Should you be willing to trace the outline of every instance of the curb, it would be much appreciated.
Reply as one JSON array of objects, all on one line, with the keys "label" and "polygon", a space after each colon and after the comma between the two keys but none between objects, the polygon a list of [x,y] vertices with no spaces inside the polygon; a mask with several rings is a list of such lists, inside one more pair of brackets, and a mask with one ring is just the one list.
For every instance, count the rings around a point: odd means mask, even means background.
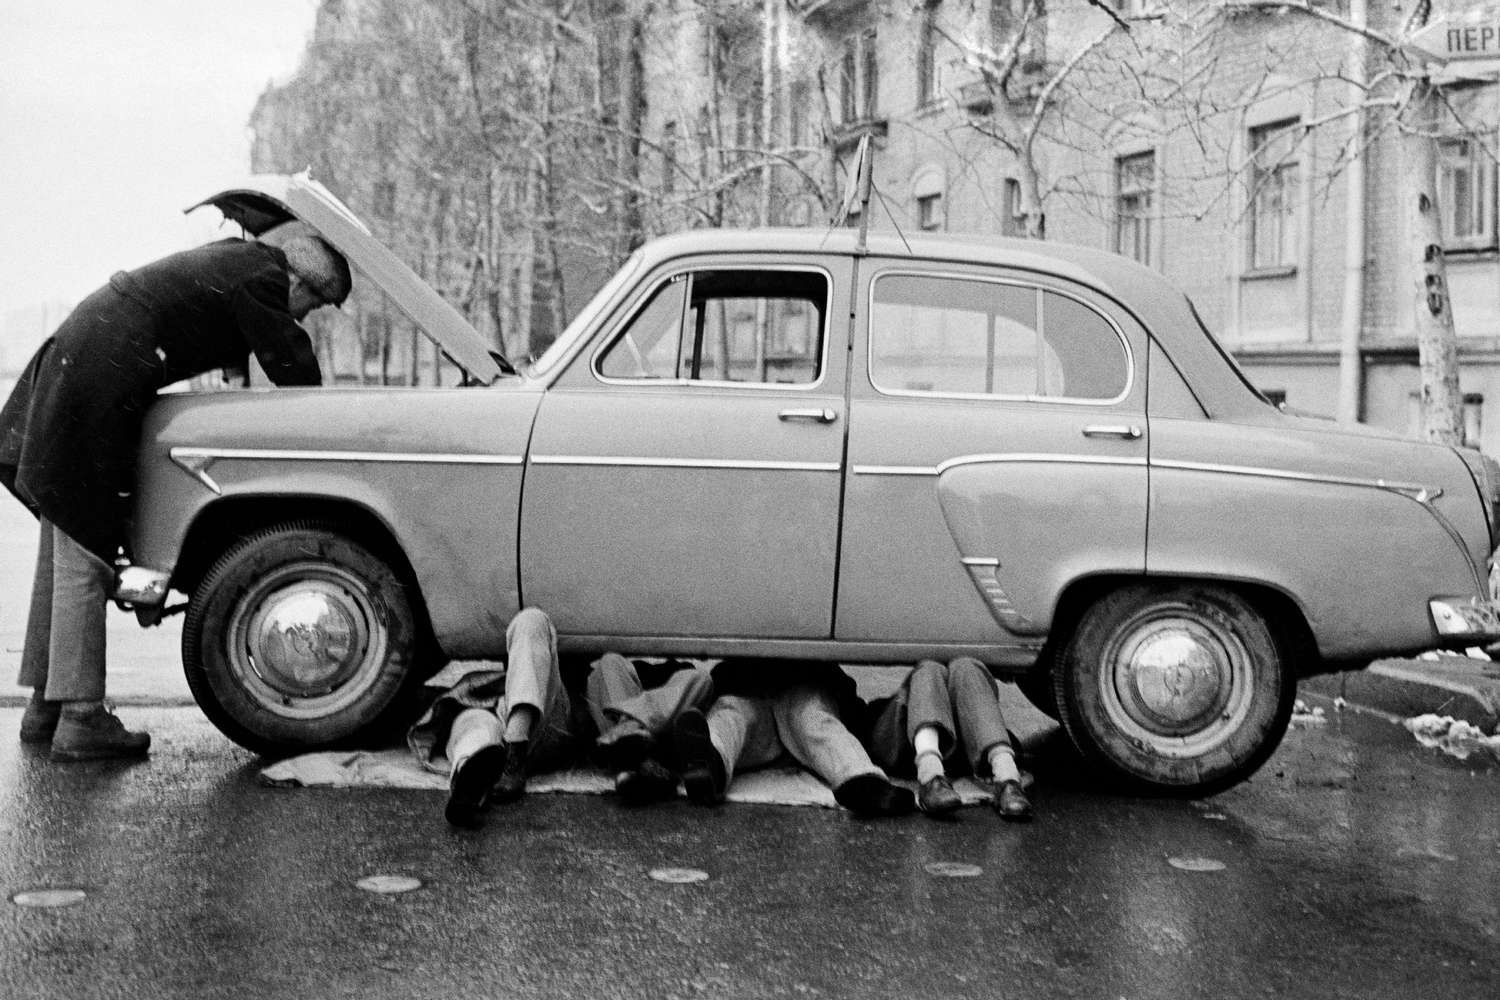
[{"label": "curb", "polygon": [[1376,661],[1364,669],[1304,678],[1299,685],[1300,689],[1333,698],[1341,698],[1350,705],[1377,710],[1403,719],[1426,714],[1447,716],[1470,723],[1486,733],[1495,733],[1500,726],[1500,664],[1457,656],[1441,656],[1435,660],[1405,659]]}]

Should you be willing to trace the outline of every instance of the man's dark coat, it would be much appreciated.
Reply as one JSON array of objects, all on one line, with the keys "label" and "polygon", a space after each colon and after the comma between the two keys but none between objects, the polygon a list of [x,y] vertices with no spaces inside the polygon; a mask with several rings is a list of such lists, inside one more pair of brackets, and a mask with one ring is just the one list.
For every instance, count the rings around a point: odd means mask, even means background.
[{"label": "man's dark coat", "polygon": [[170,256],[134,271],[118,273],[80,304],[33,356],[0,414],[0,481],[31,509],[108,563],[125,542],[134,486],[136,456],[144,413],[161,387],[216,368],[242,366],[251,350],[276,385],[318,385],[322,376],[309,338],[288,311],[289,272],[281,249],[232,238]]}]

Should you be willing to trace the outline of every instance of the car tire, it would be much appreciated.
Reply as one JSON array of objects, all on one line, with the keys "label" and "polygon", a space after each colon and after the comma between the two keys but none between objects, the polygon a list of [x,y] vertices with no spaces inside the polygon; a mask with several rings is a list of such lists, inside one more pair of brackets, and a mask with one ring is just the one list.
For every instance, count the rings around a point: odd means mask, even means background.
[{"label": "car tire", "polygon": [[183,661],[189,689],[208,718],[229,738],[254,752],[270,755],[355,745],[387,735],[409,689],[419,679],[413,665],[418,633],[406,587],[387,562],[329,525],[289,522],[242,539],[223,554],[198,585],[189,604],[182,636]]},{"label": "car tire", "polygon": [[1053,678],[1055,700],[1066,732],[1087,760],[1138,789],[1178,795],[1206,795],[1233,785],[1253,773],[1275,750],[1287,728],[1295,700],[1295,672],[1285,646],[1266,619],[1247,599],[1224,587],[1193,584],[1131,585],[1105,594],[1084,613],[1065,648]]}]

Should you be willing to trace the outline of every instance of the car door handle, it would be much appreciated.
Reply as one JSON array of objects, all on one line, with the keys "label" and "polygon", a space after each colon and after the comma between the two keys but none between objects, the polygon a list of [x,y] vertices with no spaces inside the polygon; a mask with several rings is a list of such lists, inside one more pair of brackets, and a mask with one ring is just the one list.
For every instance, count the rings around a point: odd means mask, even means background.
[{"label": "car door handle", "polygon": [[811,421],[826,424],[835,422],[838,416],[837,412],[830,408],[792,408],[781,410],[778,415],[780,421],[802,420]]},{"label": "car door handle", "polygon": [[1082,432],[1085,437],[1116,437],[1129,440],[1141,439],[1143,433],[1140,427],[1135,425],[1087,425]]}]

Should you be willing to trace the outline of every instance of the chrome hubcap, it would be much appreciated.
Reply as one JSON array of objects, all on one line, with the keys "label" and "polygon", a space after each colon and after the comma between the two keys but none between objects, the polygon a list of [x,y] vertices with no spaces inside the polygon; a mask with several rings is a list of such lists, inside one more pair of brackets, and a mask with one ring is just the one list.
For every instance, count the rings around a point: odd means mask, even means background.
[{"label": "chrome hubcap", "polygon": [[1155,753],[1175,757],[1196,757],[1215,748],[1233,733],[1248,714],[1251,700],[1253,663],[1245,647],[1230,628],[1186,609],[1159,609],[1124,628],[1110,648],[1105,670],[1101,672],[1101,692],[1105,709],[1117,727],[1137,744]]},{"label": "chrome hubcap", "polygon": [[330,563],[310,562],[284,566],[262,578],[237,604],[228,629],[230,667],[243,689],[263,707],[283,717],[303,719],[324,716],[355,702],[376,681],[387,654],[387,633],[367,586],[358,576]]}]

